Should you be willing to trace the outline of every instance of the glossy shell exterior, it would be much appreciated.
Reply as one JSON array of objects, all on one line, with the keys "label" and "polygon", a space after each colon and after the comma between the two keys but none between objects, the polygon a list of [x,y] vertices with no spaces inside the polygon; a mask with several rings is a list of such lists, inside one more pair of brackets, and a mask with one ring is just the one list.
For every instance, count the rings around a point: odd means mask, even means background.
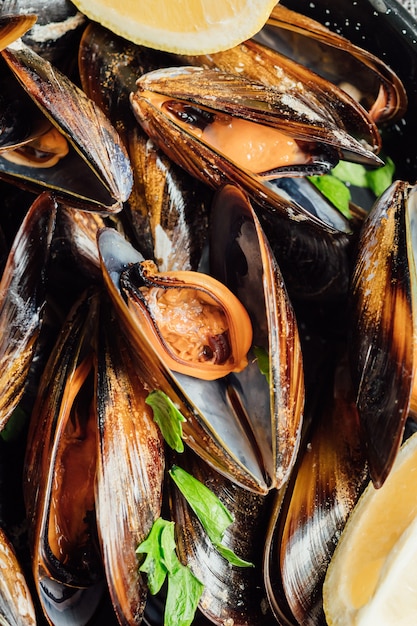
[{"label": "glossy shell exterior", "polygon": [[401,444],[406,420],[410,412],[414,411],[415,401],[416,305],[415,229],[416,187],[404,181],[396,181],[376,202],[363,227],[352,282],[352,299],[353,303],[351,356],[353,376],[357,395],[357,404],[366,443],[372,479],[377,488],[382,485],[388,474]]}]

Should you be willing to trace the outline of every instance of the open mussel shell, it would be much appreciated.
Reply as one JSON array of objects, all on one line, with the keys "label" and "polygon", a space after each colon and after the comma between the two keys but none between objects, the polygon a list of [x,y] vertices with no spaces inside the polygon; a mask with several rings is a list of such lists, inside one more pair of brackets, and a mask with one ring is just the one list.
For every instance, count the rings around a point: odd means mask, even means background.
[{"label": "open mussel shell", "polygon": [[102,598],[105,588],[101,557],[97,539],[94,505],[94,487],[97,457],[97,439],[96,412],[94,408],[94,384],[92,342],[95,335],[97,295],[86,292],[71,311],[43,372],[30,422],[24,472],[24,498],[26,507],[33,576],[43,611],[47,620],[53,625],[80,626],[90,620]]},{"label": "open mussel shell", "polygon": [[243,567],[230,564],[215,548],[194,512],[172,481],[168,481],[169,506],[172,518],[176,525],[176,538],[178,554],[182,562],[187,564],[194,574],[205,585],[199,604],[199,611],[209,619],[210,623],[222,626],[229,623],[235,626],[270,626],[276,622],[269,610],[262,578],[262,562],[263,544],[271,508],[271,501],[269,496],[264,497],[244,490],[216,472],[190,451],[186,450],[184,454],[178,455],[171,460],[209,488],[220,500],[233,517],[233,521],[226,531],[222,543],[239,557],[253,566]]},{"label": "open mussel shell", "polygon": [[375,122],[383,123],[401,118],[405,113],[407,106],[407,94],[399,77],[383,60],[364,49],[355,45],[341,35],[331,31],[320,23],[306,16],[288,9],[283,4],[276,4],[266,25],[256,37],[256,39],[298,61],[351,93],[370,113]]},{"label": "open mussel shell", "polygon": [[403,181],[396,181],[376,202],[363,226],[352,281],[351,360],[359,413],[366,444],[371,476],[376,488],[382,485],[390,470],[402,440],[406,420],[410,413],[416,415],[415,371],[416,367],[416,301],[415,228],[417,204],[417,187]]},{"label": "open mussel shell", "polygon": [[36,620],[35,607],[31,595],[30,589],[21,565],[18,559],[14,548],[4,530],[0,528],[0,567],[2,574],[0,581],[0,622],[6,626],[36,626]]},{"label": "open mussel shell", "polygon": [[155,520],[160,516],[165,458],[163,440],[150,408],[145,401],[149,393],[147,389],[148,379],[142,374],[140,361],[134,357],[123,333],[119,332],[118,323],[111,306],[104,298],[100,310],[100,318],[97,351],[97,382],[96,386],[99,448],[96,485],[96,503],[97,521],[107,581],[114,608],[120,624],[138,624],[142,622],[147,594],[146,578],[138,570],[139,563],[136,548],[147,536]]},{"label": "open mussel shell", "polygon": [[[128,268],[144,261],[143,257],[118,232],[108,229],[100,231],[98,241],[105,282],[119,314],[123,328],[149,370],[149,387],[163,390],[178,404],[187,420],[184,425],[185,441],[211,465],[237,483],[262,494],[284,481],[295,455],[298,443],[303,401],[302,369],[297,332],[279,274],[260,232],[249,220],[244,194],[239,201],[245,208],[241,209],[248,223],[248,240],[243,244],[249,252],[252,245],[256,246],[249,264],[250,276],[260,281],[256,288],[263,290],[259,299],[260,309],[265,305],[261,320],[255,320],[255,325],[265,327],[262,347],[273,361],[269,372],[272,377],[271,386],[259,371],[258,362],[250,360],[244,371],[213,380],[203,380],[168,369],[166,363],[157,356],[148,334],[139,325],[120,292],[120,277]],[[289,331],[280,340],[277,335],[281,324]],[[249,290],[252,286],[247,278],[248,300],[255,297]],[[217,252],[222,256],[228,253],[219,247]],[[235,260],[224,257],[226,265]],[[280,429],[276,436],[277,419]],[[278,379],[282,385],[282,390],[278,389]],[[234,234],[230,233],[232,246]],[[288,341],[288,351],[284,345]],[[274,392],[282,395],[275,397]]]},{"label": "open mussel shell", "polygon": [[182,167],[192,176],[213,188],[218,190],[222,185],[232,182],[242,187],[257,203],[261,204],[268,210],[273,211],[286,218],[299,222],[303,220],[309,221],[319,229],[324,229],[335,232],[334,224],[328,221],[324,221],[311,213],[292,199],[277,193],[265,181],[262,177],[230,159],[223,153],[215,149],[169,117],[158,107],[136,92],[131,99],[133,109],[138,120],[152,140],[169,158]]},{"label": "open mussel shell", "polygon": [[[249,121],[281,131],[287,139],[287,147],[292,139],[300,141],[299,152],[306,152],[303,157],[298,152],[297,161],[291,162],[291,153],[281,166],[279,160],[279,146],[275,148],[278,165],[269,172],[266,168],[257,170],[271,176],[294,172],[305,173],[325,171],[331,166],[332,158],[331,147],[339,151],[347,150],[370,163],[375,165],[380,164],[380,160],[344,130],[343,125],[337,126],[329,111],[318,106],[314,101],[310,104],[308,96],[294,86],[290,96],[288,92],[239,74],[195,66],[158,69],[140,77],[137,83],[137,98],[142,97],[159,105],[157,96],[153,101],[152,94],[164,97],[164,103],[159,106],[174,117],[178,109],[178,119],[189,117],[192,124],[203,131],[202,136],[208,142],[215,141],[217,133],[225,132],[220,126],[235,123],[238,127],[237,133],[261,132],[261,128],[251,125],[245,132],[245,126],[241,126],[236,118]],[[227,119],[226,123],[219,117],[220,123],[217,129],[215,112],[234,117]],[[308,142],[304,149],[301,142]],[[256,168],[256,160],[251,166]],[[203,108],[200,115],[199,107]]]},{"label": "open mussel shell", "polygon": [[[312,416],[301,446],[299,458],[292,475],[286,486],[277,496],[272,515],[265,545],[265,560],[264,567],[265,583],[270,603],[279,623],[287,626],[301,624],[308,626],[323,626],[325,622],[322,603],[322,586],[327,568],[347,519],[368,481],[367,465],[360,435],[360,426],[350,376],[347,357],[338,357],[335,369],[324,384],[320,383],[321,393],[311,404]],[[328,374],[334,357],[324,366]]]},{"label": "open mussel shell", "polygon": [[46,296],[47,267],[49,263],[51,243],[56,223],[57,203],[53,196],[45,193],[37,198],[30,208],[15,238],[7,260],[0,284],[0,320],[1,338],[0,349],[1,377],[3,388],[0,405],[0,428],[3,429],[17,406],[26,387],[29,372],[35,355],[43,318]]},{"label": "open mussel shell", "polygon": [[0,176],[7,180],[14,181],[34,191],[47,187],[81,205],[84,209],[97,210],[104,212],[118,212],[129,195],[133,184],[130,163],[124,147],[116,131],[102,111],[70,80],[48,62],[21,43],[3,51],[2,55],[20,83],[53,126],[65,140],[70,148],[69,153],[58,161],[53,167],[42,168],[12,163],[0,157]]},{"label": "open mussel shell", "polygon": [[222,379],[215,381],[208,381],[173,373],[157,355],[147,333],[138,325],[120,291],[120,275],[130,267],[144,260],[142,255],[115,230],[107,228],[99,232],[98,243],[104,280],[118,315],[123,332],[127,333],[130,343],[140,359],[147,376],[149,391],[155,389],[164,391],[179,408],[186,420],[183,426],[184,439],[188,445],[219,471],[238,483],[252,490],[266,493],[269,487],[253,446],[236,415],[231,411],[227,393],[227,383]]},{"label": "open mussel shell", "polygon": [[[358,150],[358,145],[353,141],[351,147],[354,152],[350,152],[348,144],[341,149],[345,159],[360,160],[361,153],[365,162],[369,162],[370,156],[362,151],[364,147],[378,154],[381,147],[381,138],[376,124],[361,105],[333,83],[313,72],[303,65],[278,52],[251,39],[231,49],[209,55],[178,57],[183,65],[196,65],[207,68],[215,68],[223,72],[234,73],[254,81],[260,82],[273,88],[281,94],[282,102],[281,113],[284,119],[288,115],[288,128],[296,129],[306,122],[304,115],[304,107],[311,111],[312,117],[310,123],[319,125],[315,132],[324,140],[332,141],[331,129],[338,125],[362,143],[362,148]],[[328,123],[323,122],[327,117]]]},{"label": "open mussel shell", "polygon": [[0,114],[0,154],[3,152],[13,150],[32,141],[45,133],[50,127],[50,123],[29,96],[18,83],[15,77],[2,58],[0,61],[1,73]]},{"label": "open mussel shell", "polygon": [[[248,357],[249,365],[231,381],[235,389],[235,404],[237,412],[240,403],[242,415],[246,414],[262,457],[266,470],[272,477],[273,485],[279,487],[284,483],[294,462],[299,443],[304,405],[304,383],[303,362],[297,324],[281,273],[254,211],[246,195],[239,188],[228,184],[216,195],[212,210],[210,256],[212,274],[224,282],[239,298],[249,313],[254,333],[252,347]],[[267,386],[259,366],[258,358],[259,352],[267,356]],[[261,401],[263,388],[265,393],[265,400]]]}]

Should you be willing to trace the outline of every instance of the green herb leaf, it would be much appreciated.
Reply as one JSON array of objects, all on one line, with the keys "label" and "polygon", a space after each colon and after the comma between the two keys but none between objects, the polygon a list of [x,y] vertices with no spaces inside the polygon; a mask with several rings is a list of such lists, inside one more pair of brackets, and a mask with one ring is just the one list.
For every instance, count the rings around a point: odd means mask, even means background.
[{"label": "green herb leaf", "polygon": [[174,527],[174,522],[169,522],[165,521],[160,537],[161,549],[161,553],[163,560],[165,566],[169,574],[172,574],[175,570],[178,564],[178,559],[176,555],[176,549]]},{"label": "green herb leaf", "polygon": [[201,482],[180,467],[174,465],[169,471],[170,475],[199,519],[212,542],[217,543],[221,542],[224,532],[229,525],[233,522],[233,516],[213,492]]},{"label": "green herb leaf", "polygon": [[367,176],[367,170],[363,165],[341,160],[332,170],[332,175],[339,179],[342,182],[356,186],[366,188],[368,187]]},{"label": "green herb leaf", "polygon": [[168,575],[168,585],[165,611],[164,626],[189,626],[193,622],[198,603],[203,592],[204,586],[194,575],[189,568],[183,565],[177,559],[177,567]]},{"label": "green herb leaf", "polygon": [[350,190],[348,188],[341,180],[331,174],[325,174],[318,176],[308,176],[309,179],[317,188],[346,218],[351,219],[352,217],[349,206],[351,198]]},{"label": "green herb leaf", "polygon": [[370,189],[377,198],[392,184],[393,178],[395,171],[395,166],[393,161],[390,157],[386,157],[384,165],[378,168],[368,169],[360,164],[341,161],[332,169],[332,175],[336,177],[345,183]]},{"label": "green herb leaf", "polygon": [[254,567],[254,564],[239,557],[230,549],[226,546],[220,543],[213,544],[221,555],[230,563],[238,567]]},{"label": "green herb leaf", "polygon": [[136,553],[147,553],[144,563],[140,566],[139,570],[147,574],[148,585],[150,593],[154,595],[160,590],[167,577],[168,583],[164,620],[164,626],[191,626],[204,586],[194,575],[189,568],[181,563],[176,554],[176,550],[174,530],[174,522],[158,518],[154,523],[148,536],[137,548]]},{"label": "green herb leaf", "polygon": [[387,157],[385,161],[385,165],[379,168],[372,170],[367,171],[366,176],[368,186],[372,190],[376,197],[378,197],[392,184],[393,178],[395,171],[395,167],[394,163],[390,157]]},{"label": "green herb leaf", "polygon": [[167,525],[173,525],[173,522],[166,521],[159,517],[154,523],[148,536],[137,548],[136,552],[148,554],[138,570],[147,574],[148,586],[151,594],[156,594],[161,588],[165,580],[168,571],[163,556],[162,540],[161,537],[163,532]]},{"label": "green herb leaf", "polygon": [[251,566],[252,564],[239,558],[230,550],[222,544],[222,541],[225,530],[229,527],[234,520],[231,514],[216,495],[206,486],[190,474],[181,468],[175,465],[168,471],[175,483],[200,521],[205,531],[215,547],[233,564],[243,566]]},{"label": "green herb leaf", "polygon": [[26,413],[23,409],[18,406],[14,410],[0,434],[2,439],[7,442],[11,442],[17,440],[22,432],[26,424],[28,417]]},{"label": "green herb leaf", "polygon": [[269,385],[270,380],[269,363],[269,356],[267,351],[263,347],[254,346],[253,350],[255,354],[260,372],[265,376]]},{"label": "green herb leaf", "polygon": [[145,402],[152,408],[154,416],[154,420],[158,425],[167,444],[174,450],[180,453],[184,451],[184,446],[182,438],[182,427],[181,423],[186,421],[184,417],[171,400],[165,393],[159,390],[154,390],[148,396]]}]

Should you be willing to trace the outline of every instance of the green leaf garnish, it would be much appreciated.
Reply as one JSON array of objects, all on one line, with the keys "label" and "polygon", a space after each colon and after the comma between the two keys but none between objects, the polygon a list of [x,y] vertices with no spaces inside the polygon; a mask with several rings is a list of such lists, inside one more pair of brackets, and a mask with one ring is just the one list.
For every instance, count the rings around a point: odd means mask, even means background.
[{"label": "green leaf garnish", "polygon": [[392,183],[395,170],[395,166],[393,161],[390,157],[386,157],[384,165],[378,168],[368,169],[360,164],[341,161],[332,169],[332,175],[345,183],[356,186],[370,189],[378,198]]},{"label": "green leaf garnish", "polygon": [[331,203],[344,215],[349,219],[352,217],[349,207],[349,203],[351,199],[349,185],[369,189],[378,198],[392,183],[395,170],[395,165],[390,157],[386,157],[384,165],[378,168],[371,169],[367,169],[364,165],[341,160],[332,170],[330,174],[326,174],[321,176],[309,176],[308,178]]},{"label": "green leaf garnish", "polygon": [[351,219],[352,215],[349,206],[351,198],[350,190],[346,186],[339,178],[330,174],[325,174],[318,176],[309,176],[308,178],[327,199],[347,218]]},{"label": "green leaf garnish", "polygon": [[332,170],[332,175],[344,183],[345,183],[359,187],[368,188],[367,176],[367,170],[363,165],[341,160]]},{"label": "green leaf garnish", "polygon": [[263,348],[258,346],[254,346],[253,350],[255,355],[260,372],[264,375],[269,385],[270,380],[269,363],[269,356],[267,351]]},{"label": "green leaf garnish", "polygon": [[206,486],[190,474],[181,468],[174,465],[168,472],[194,512],[200,521],[205,531],[215,547],[231,563],[242,567],[253,566],[253,564],[238,557],[228,548],[222,544],[222,541],[225,530],[232,524],[234,520],[232,515],[215,494]]},{"label": "green leaf garnish", "polygon": [[392,183],[395,170],[395,166],[394,163],[390,157],[386,157],[385,165],[377,169],[367,171],[367,175],[366,175],[368,186],[372,190],[376,197],[379,197]]},{"label": "green leaf garnish", "polygon": [[165,611],[164,626],[188,626],[193,622],[198,603],[203,591],[204,586],[193,574],[189,568],[180,563],[177,558],[177,566],[168,576],[168,585]]},{"label": "green leaf garnish", "polygon": [[28,417],[26,413],[22,408],[18,406],[14,410],[0,434],[2,439],[7,442],[11,442],[17,440],[22,432],[27,422]]},{"label": "green leaf garnish", "polygon": [[177,557],[174,530],[174,522],[158,518],[154,523],[148,536],[137,548],[136,553],[146,553],[147,555],[139,570],[147,574],[148,585],[150,593],[154,595],[160,590],[167,577],[168,583],[164,619],[164,626],[191,626],[204,586],[194,575],[188,567],[183,565]]},{"label": "green leaf garnish", "polygon": [[180,453],[184,451],[184,446],[182,438],[182,427],[181,423],[186,421],[184,417],[169,397],[163,392],[159,390],[155,390],[149,394],[145,401],[153,409],[154,420],[158,425],[167,444],[174,450]]},{"label": "green leaf garnish", "polygon": [[213,543],[213,544],[219,553],[232,565],[239,567],[254,567],[254,564],[239,557],[229,548],[221,543]]},{"label": "green leaf garnish", "polygon": [[172,522],[168,522],[159,517],[154,523],[148,536],[137,548],[136,553],[146,553],[146,557],[139,570],[147,574],[148,586],[151,594],[155,595],[161,588],[165,580],[168,571],[163,557],[162,544],[162,533],[167,524],[175,524]]}]

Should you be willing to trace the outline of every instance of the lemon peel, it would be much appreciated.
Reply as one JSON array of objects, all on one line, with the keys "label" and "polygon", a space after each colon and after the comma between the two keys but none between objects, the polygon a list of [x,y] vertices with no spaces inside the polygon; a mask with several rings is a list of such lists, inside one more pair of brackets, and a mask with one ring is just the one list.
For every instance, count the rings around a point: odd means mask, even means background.
[{"label": "lemon peel", "polygon": [[75,0],[76,7],[91,20],[96,21],[113,32],[135,43],[165,51],[181,54],[206,54],[228,49],[253,36],[263,27],[277,1],[271,0],[207,0],[125,0],[121,3],[114,0]]}]

